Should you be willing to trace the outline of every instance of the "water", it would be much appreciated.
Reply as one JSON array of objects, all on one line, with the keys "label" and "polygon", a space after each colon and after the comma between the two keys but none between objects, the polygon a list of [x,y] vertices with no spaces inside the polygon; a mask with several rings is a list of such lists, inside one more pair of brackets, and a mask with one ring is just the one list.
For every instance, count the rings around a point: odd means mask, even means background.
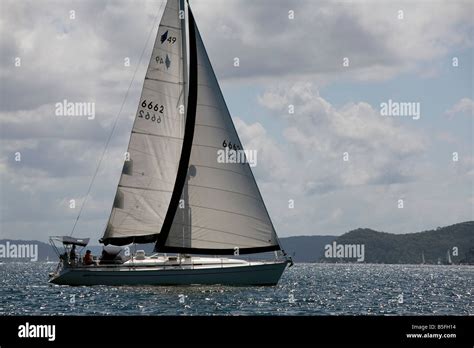
[{"label": "water", "polygon": [[183,286],[177,287],[156,287],[148,286],[126,287],[99,286],[87,287],[75,287],[51,285],[47,283],[47,274],[54,269],[55,264],[37,263],[10,263],[0,264],[1,283],[0,288],[0,315],[344,315],[474,315],[474,266],[431,266],[340,264],[297,264],[285,272],[278,286],[272,287]]}]

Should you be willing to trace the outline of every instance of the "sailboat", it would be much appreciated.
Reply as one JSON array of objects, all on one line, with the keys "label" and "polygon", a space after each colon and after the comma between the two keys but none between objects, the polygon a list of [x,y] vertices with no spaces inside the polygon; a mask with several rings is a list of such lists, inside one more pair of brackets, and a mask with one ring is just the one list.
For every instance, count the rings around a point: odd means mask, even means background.
[{"label": "sailboat", "polygon": [[[244,151],[219,86],[189,4],[183,0],[168,0],[160,22],[131,133],[122,171],[108,221],[101,242],[104,246],[103,255],[115,254],[106,251],[107,247],[154,243],[154,253],[148,256],[143,250],[138,250],[127,259],[109,257],[86,263],[76,256],[76,247],[85,248],[88,238],[52,237],[52,242],[62,242],[65,252],[57,250],[60,260],[57,270],[50,274],[50,283],[73,285],[169,285],[192,284],[276,285],[288,264],[292,265],[291,259],[281,248],[280,243],[248,162],[219,161],[217,154],[223,149],[228,154]],[[275,258],[269,261],[249,261],[238,258],[238,255],[263,253],[274,252]],[[69,256],[74,249],[74,258]]]},{"label": "sailboat", "polygon": [[422,254],[422,264],[421,262],[422,265],[426,264],[424,253],[423,251]]},{"label": "sailboat", "polygon": [[447,255],[447,265],[452,265],[452,260],[451,258],[450,251],[448,248]]}]

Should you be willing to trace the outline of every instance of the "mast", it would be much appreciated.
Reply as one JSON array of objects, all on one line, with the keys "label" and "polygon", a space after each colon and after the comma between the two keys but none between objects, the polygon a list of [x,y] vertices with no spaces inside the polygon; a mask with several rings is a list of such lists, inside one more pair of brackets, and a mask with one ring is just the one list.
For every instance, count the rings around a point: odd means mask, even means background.
[{"label": "mast", "polygon": [[180,10],[179,12],[181,28],[182,38],[183,72],[183,98],[184,114],[186,114],[187,106],[187,100],[188,90],[187,92],[188,84],[188,69],[187,42],[186,17],[187,19],[185,4],[185,0],[179,0],[179,6]]},{"label": "mast", "polygon": [[[189,77],[186,84],[188,88],[186,111],[182,149],[178,167],[177,174],[169,205],[163,223],[161,230],[156,240],[155,251],[164,252],[170,251],[164,247],[173,223],[177,211],[184,187],[188,178],[188,170],[190,157],[192,149],[194,135],[197,103],[197,87],[198,83],[196,45],[196,38],[194,18],[190,9],[188,7],[189,43]],[[181,24],[186,32],[186,20],[181,19]],[[186,37],[186,33],[182,33],[182,41]],[[186,62],[186,57],[183,53],[183,58]],[[189,205],[189,202],[184,203]]]},{"label": "mast", "polygon": [[[186,0],[179,0],[179,6],[180,10],[179,12],[181,28],[182,38],[181,43],[182,41],[183,69],[183,115],[186,115],[188,100],[188,61],[188,57],[187,38],[188,32],[186,26],[186,20],[187,16],[186,9]],[[183,192],[183,198],[185,206],[183,213],[183,218],[192,216],[189,210],[190,209],[188,203],[188,196],[184,194],[188,192]],[[185,238],[186,232],[190,233],[184,225],[182,228],[183,237],[183,241]],[[187,176],[186,180],[190,179]]]}]

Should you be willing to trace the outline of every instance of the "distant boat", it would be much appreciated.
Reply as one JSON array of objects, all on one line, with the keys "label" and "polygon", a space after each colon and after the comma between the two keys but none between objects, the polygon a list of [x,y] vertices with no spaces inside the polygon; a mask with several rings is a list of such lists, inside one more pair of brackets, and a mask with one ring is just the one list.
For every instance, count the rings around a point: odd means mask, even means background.
[{"label": "distant boat", "polygon": [[442,259],[438,258],[437,263],[437,265],[441,265],[441,260]]},{"label": "distant boat", "polygon": [[452,265],[453,264],[452,261],[450,253],[450,251],[448,248],[447,255],[447,263],[448,265]]},{"label": "distant boat", "polygon": [[[190,7],[184,0],[168,0],[159,26],[130,137],[122,172],[108,222],[100,242],[106,246],[122,246],[138,243],[154,243],[156,254],[148,256],[140,249],[126,261],[112,258],[98,262],[88,254],[83,263],[75,248],[87,246],[88,239],[79,239],[68,236],[52,237],[51,242],[61,242],[66,252],[60,252],[61,261],[57,270],[51,274],[50,283],[72,285],[170,285],[185,284],[276,285],[291,259],[283,251],[248,162],[209,59]],[[254,254],[275,251],[275,261],[247,261],[240,259],[219,257],[225,255]],[[177,256],[158,255],[158,253],[177,253]],[[244,159],[236,162],[236,156]],[[194,254],[209,256],[190,256]]]},{"label": "distant boat", "polygon": [[422,264],[421,262],[422,265],[426,264],[425,259],[424,252],[422,252]]}]

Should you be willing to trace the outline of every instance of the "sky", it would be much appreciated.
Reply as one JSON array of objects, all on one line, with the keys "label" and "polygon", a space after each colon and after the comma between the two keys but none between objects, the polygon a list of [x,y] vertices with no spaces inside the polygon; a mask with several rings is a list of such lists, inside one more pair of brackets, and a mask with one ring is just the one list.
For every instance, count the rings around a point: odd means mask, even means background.
[{"label": "sky", "polygon": [[[245,149],[257,150],[258,162],[254,174],[279,237],[302,235],[339,235],[361,226],[391,233],[416,232],[474,219],[473,68],[473,1],[456,0],[447,2],[437,1],[191,0],[190,4],[231,114]],[[164,7],[162,0],[117,0],[53,1],[0,0],[0,195],[0,238],[47,240],[48,236],[70,234],[117,115],[118,122],[74,233],[78,237],[90,236],[94,242],[102,236],[109,215],[156,30]],[[95,118],[55,116],[55,104],[64,100],[75,102],[95,102]],[[382,104],[413,103],[413,109],[404,116],[384,115]]]}]

